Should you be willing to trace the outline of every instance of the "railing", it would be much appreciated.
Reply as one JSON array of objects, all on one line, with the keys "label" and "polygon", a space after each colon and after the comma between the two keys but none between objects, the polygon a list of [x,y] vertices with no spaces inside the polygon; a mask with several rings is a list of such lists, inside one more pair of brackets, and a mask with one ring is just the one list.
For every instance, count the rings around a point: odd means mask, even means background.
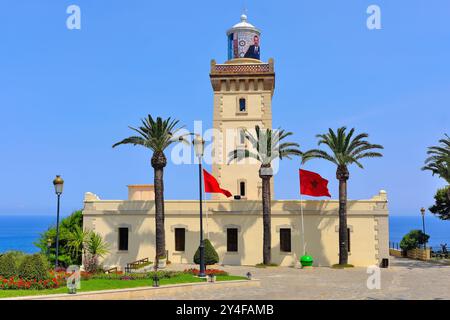
[{"label": "railing", "polygon": [[397,250],[401,250],[398,242],[389,242],[389,248],[392,249]]},{"label": "railing", "polygon": [[434,258],[447,259],[450,257],[449,253],[447,249],[447,244],[441,244],[440,247],[436,249],[435,251],[433,247],[431,247],[431,257]]},{"label": "railing", "polygon": [[227,64],[224,64],[220,65],[215,65],[213,69],[212,70],[213,73],[226,74],[249,73],[267,73],[271,72],[271,69],[269,64],[245,64],[233,65]]},{"label": "railing", "polygon": [[119,272],[118,271],[118,267],[114,267],[112,268],[111,268],[105,271],[105,273]]},{"label": "railing", "polygon": [[390,256],[401,257],[403,256],[403,253],[400,247],[398,242],[389,242],[389,254]]},{"label": "railing", "polygon": [[139,267],[150,262],[149,259],[150,258],[144,258],[127,264],[125,268],[125,272],[128,273],[132,271],[130,270],[134,270],[139,269]]}]

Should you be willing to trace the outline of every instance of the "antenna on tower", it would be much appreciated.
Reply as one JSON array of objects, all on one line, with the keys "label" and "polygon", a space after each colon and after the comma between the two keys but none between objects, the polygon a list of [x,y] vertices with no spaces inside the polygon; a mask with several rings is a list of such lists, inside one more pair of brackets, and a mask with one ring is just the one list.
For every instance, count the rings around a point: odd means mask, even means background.
[{"label": "antenna on tower", "polygon": [[247,1],[243,0],[243,3],[242,14],[247,15],[248,12],[246,2]]}]

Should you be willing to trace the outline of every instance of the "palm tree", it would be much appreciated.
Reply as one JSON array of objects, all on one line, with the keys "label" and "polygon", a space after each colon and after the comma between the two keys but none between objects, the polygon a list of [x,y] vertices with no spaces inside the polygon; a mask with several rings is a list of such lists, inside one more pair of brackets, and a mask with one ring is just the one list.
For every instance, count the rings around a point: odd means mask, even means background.
[{"label": "palm tree", "polygon": [[[445,180],[450,186],[450,137],[446,134],[446,138],[439,140],[441,145],[429,147],[427,153],[429,156],[425,161],[425,165],[421,170],[427,170],[431,171],[433,175],[437,175],[441,178]],[[450,201],[450,188],[448,187],[447,196]]]},{"label": "palm tree", "polygon": [[335,132],[330,128],[328,133],[324,134],[320,134],[316,136],[319,140],[318,145],[324,144],[333,152],[330,154],[323,150],[316,149],[310,150],[304,153],[302,159],[303,164],[311,159],[317,158],[326,160],[331,162],[337,166],[336,177],[339,181],[339,264],[344,265],[348,264],[348,245],[347,222],[347,182],[350,176],[348,166],[355,163],[358,167],[363,168],[360,159],[367,158],[382,157],[381,153],[370,151],[374,149],[383,149],[382,145],[372,144],[364,139],[369,137],[367,133],[362,133],[353,137],[355,130],[353,127],[347,134],[346,127],[341,127]]},{"label": "palm tree", "polygon": [[129,137],[113,145],[113,148],[122,144],[128,144],[139,145],[148,148],[154,152],[151,159],[151,164],[154,169],[155,206],[156,244],[156,257],[163,257],[166,255],[165,244],[164,212],[164,189],[163,176],[164,168],[167,164],[167,159],[163,151],[173,143],[180,140],[175,136],[182,127],[177,127],[179,121],[174,119],[169,118],[164,120],[157,116],[156,122],[149,114],[148,117],[141,120],[143,125],[138,128],[129,127],[140,135]]},{"label": "palm tree", "polygon": [[290,159],[291,155],[299,156],[302,154],[297,143],[287,142],[280,142],[293,134],[280,129],[275,131],[270,129],[262,130],[257,126],[255,126],[256,136],[254,136],[247,130],[244,131],[245,138],[250,142],[253,150],[243,149],[238,149],[234,150],[229,153],[229,163],[235,160],[239,161],[246,158],[252,158],[257,160],[260,164],[259,176],[262,180],[262,195],[263,217],[263,264],[268,265],[271,263],[271,201],[270,180],[273,175],[271,164],[273,160],[286,158]]},{"label": "palm tree", "polygon": [[84,230],[81,226],[77,225],[72,229],[74,230],[69,233],[68,237],[68,241],[67,246],[68,244],[69,253],[73,256],[77,256],[75,257],[81,256],[81,253],[85,244],[88,240],[90,235],[90,231]]},{"label": "palm tree", "polygon": [[87,236],[83,245],[84,259],[83,264],[87,272],[96,272],[101,270],[99,262],[99,258],[103,257],[109,253],[109,245],[103,239],[100,234],[96,233],[93,231],[88,231]]}]

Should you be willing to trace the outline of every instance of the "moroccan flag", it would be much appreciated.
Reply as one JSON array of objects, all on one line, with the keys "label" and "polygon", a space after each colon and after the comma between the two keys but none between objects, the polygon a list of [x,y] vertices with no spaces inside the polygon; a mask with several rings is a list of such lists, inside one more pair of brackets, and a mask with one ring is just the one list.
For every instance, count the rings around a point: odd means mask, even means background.
[{"label": "moroccan flag", "polygon": [[227,190],[222,189],[216,179],[204,169],[203,170],[204,182],[205,188],[205,192],[208,193],[221,193],[228,197],[232,197],[232,194]]},{"label": "moroccan flag", "polygon": [[304,195],[315,196],[315,197],[326,196],[331,197],[327,187],[328,185],[328,180],[324,179],[317,173],[300,169],[299,171],[300,181],[300,193]]}]

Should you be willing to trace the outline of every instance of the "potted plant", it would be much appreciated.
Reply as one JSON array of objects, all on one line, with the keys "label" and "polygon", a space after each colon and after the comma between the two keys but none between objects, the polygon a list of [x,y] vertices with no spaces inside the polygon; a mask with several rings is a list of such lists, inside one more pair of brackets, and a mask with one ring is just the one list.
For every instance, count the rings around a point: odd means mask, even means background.
[{"label": "potted plant", "polygon": [[162,269],[166,268],[167,262],[167,257],[165,256],[161,257],[160,256],[157,260],[157,267],[158,269]]}]

